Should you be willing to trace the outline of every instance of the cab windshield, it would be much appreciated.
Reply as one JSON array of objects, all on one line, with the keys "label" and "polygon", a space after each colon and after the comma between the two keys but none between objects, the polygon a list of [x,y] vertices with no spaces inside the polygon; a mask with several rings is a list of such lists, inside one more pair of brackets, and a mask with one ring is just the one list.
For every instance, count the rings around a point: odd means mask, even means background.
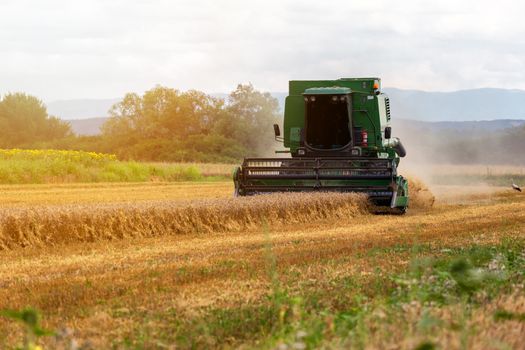
[{"label": "cab windshield", "polygon": [[310,95],[305,97],[306,126],[306,143],[313,148],[326,150],[342,148],[350,143],[350,122],[348,110],[349,106],[347,95]]}]

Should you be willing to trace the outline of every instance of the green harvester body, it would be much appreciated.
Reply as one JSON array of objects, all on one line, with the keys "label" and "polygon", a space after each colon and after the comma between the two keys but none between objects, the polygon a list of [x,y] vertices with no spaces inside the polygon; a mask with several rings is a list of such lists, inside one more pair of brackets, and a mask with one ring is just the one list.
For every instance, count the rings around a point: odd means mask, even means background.
[{"label": "green harvester body", "polygon": [[286,150],[276,152],[291,155],[285,158],[246,158],[241,166],[234,172],[235,194],[242,196],[263,193],[317,191],[355,192],[366,193],[374,204],[380,207],[388,207],[403,214],[408,206],[408,184],[405,178],[397,174],[397,168],[401,157],[405,156],[406,152],[399,139],[391,136],[389,98],[381,92],[380,78],[344,78],[336,80],[289,81],[289,94],[286,99],[282,137],[279,126],[274,126],[276,140],[282,141]]}]

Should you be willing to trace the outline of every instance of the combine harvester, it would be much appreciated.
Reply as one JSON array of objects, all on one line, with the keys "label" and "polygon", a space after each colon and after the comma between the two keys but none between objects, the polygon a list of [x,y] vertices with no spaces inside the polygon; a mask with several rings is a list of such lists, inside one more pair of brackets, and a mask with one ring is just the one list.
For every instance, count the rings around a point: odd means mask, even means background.
[{"label": "combine harvester", "polygon": [[289,95],[286,99],[284,121],[284,133],[282,137],[278,124],[274,125],[275,137],[277,141],[281,141],[288,150],[275,152],[292,154],[287,158],[246,158],[241,166],[234,171],[235,194],[239,196],[276,192],[306,192],[311,191],[359,192],[367,194],[372,203],[396,213],[405,213],[408,205],[408,184],[406,179],[396,173],[400,157],[404,157],[406,152],[399,139],[391,136],[389,98],[381,92],[380,78],[346,78],[338,80],[306,81],[289,81]]}]

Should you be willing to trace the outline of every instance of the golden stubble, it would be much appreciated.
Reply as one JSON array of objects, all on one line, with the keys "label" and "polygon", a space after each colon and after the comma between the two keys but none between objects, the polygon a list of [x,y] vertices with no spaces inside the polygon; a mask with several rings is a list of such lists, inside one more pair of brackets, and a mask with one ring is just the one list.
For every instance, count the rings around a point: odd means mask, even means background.
[{"label": "golden stubble", "polygon": [[368,204],[365,196],[357,194],[324,193],[281,194],[263,195],[252,197],[201,200],[188,202],[170,201],[155,201],[136,203],[120,203],[37,207],[25,209],[9,208],[0,210],[0,249],[11,249],[18,246],[54,245],[78,242],[94,242],[100,240],[109,240],[187,234],[212,234],[253,229],[262,225],[279,225],[300,224],[321,219],[336,219],[368,214]]},{"label": "golden stubble", "polygon": [[[188,207],[188,201],[168,202],[169,211],[183,210],[184,217],[200,215],[202,223],[213,222],[220,226],[205,226],[198,232],[192,231],[176,234],[111,236],[107,232],[125,232],[122,225],[102,225],[108,230],[118,228],[117,231],[85,231],[94,233],[92,241],[70,240],[61,235],[51,235],[20,248],[17,243],[0,253],[0,308],[20,308],[31,305],[43,311],[46,326],[52,328],[69,327],[75,330],[78,340],[88,339],[101,348],[109,346],[113,338],[119,338],[141,326],[146,318],[153,329],[164,327],[162,320],[155,320],[154,315],[174,310],[179,315],[198,316],[207,307],[231,308],[262,303],[272,286],[268,272],[268,246],[277,261],[277,272],[281,282],[294,288],[309,286],[329,291],[332,280],[349,276],[372,279],[377,270],[388,272],[405,269],[411,257],[407,254],[387,253],[372,258],[368,253],[378,249],[410,244],[427,244],[436,249],[473,244],[496,244],[506,237],[523,237],[525,220],[525,197],[507,192],[489,197],[490,201],[465,205],[436,203],[433,208],[412,208],[406,216],[374,216],[363,210],[361,198],[350,195],[339,197],[329,193],[310,196],[272,196],[235,200],[234,211],[224,211],[224,200],[197,201]],[[124,208],[134,207],[128,213],[145,213],[141,220],[156,218],[155,212],[166,203],[145,201],[135,205],[117,203],[94,206],[103,213],[117,213]],[[32,215],[51,212],[55,225],[68,216],[53,216],[73,208],[74,216],[93,210],[93,206],[85,203],[77,206],[60,205],[33,208]],[[0,319],[0,328],[8,332],[16,328]],[[96,224],[93,218],[86,213],[83,220]],[[371,340],[371,346],[381,344],[378,338]],[[239,218],[251,223],[239,226]],[[485,324],[484,332],[490,332],[489,325]],[[18,208],[5,208],[9,212]]]}]

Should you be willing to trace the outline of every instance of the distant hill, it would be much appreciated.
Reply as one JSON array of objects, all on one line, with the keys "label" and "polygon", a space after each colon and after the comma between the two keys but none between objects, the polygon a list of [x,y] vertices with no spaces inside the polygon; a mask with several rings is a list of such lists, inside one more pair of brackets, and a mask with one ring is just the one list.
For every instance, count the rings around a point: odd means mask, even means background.
[{"label": "distant hill", "polygon": [[[395,119],[399,118],[423,121],[464,121],[509,119],[525,119],[525,91],[521,90],[495,89],[491,88],[466,90],[451,92],[430,92],[415,90],[405,90],[394,88],[385,88],[384,90],[390,97],[392,114]],[[107,116],[108,111],[112,105],[120,101],[117,97],[112,99],[84,99],[55,101],[47,104],[49,113],[63,119],[82,119]],[[284,108],[284,101],[287,94],[283,92],[272,92],[273,96],[278,99],[282,110]],[[212,93],[211,95],[222,98],[227,98],[228,94],[224,93]]]},{"label": "distant hill", "polygon": [[393,88],[385,88],[384,91],[390,96],[392,114],[396,118],[410,119],[424,121],[463,121],[509,119],[525,119],[525,91],[521,90],[493,89],[494,88],[466,90],[451,92],[429,92],[414,90],[404,90]]},{"label": "distant hill", "polygon": [[[440,122],[428,122],[403,119],[394,119],[392,125],[397,134],[404,134],[403,130],[409,130],[410,133],[416,130],[435,132],[446,130],[453,130],[459,132],[478,132],[489,133],[492,131],[497,131],[517,127],[521,127],[525,126],[525,120],[512,119],[476,121]],[[99,118],[77,119],[67,120],[71,125],[74,132],[78,135],[83,135],[90,136],[100,134],[100,128],[108,118],[106,117]]]},{"label": "distant hill", "polygon": [[[411,125],[420,122],[434,122],[425,126],[435,130],[444,129],[469,130],[498,130],[521,125],[525,117],[525,91],[519,90],[493,89],[478,89],[449,92],[428,92],[416,90],[405,90],[394,88],[385,88],[384,90],[390,97],[392,114],[394,121],[409,120]],[[113,99],[88,99],[66,100],[47,103],[48,113],[71,122],[75,132],[85,135],[95,134],[102,123],[112,105],[120,101],[117,97]],[[284,101],[287,94],[283,92],[272,92],[273,96],[278,99],[282,110],[284,110]],[[228,94],[224,93],[212,93],[211,95],[222,98],[227,98]]]},{"label": "distant hill", "polygon": [[469,121],[451,121],[429,122],[405,119],[395,119],[392,121],[393,127],[404,129],[411,128],[432,131],[454,130],[460,132],[471,131],[482,131],[484,132],[497,131],[517,127],[525,126],[525,119],[511,119],[491,120]]},{"label": "distant hill", "polygon": [[112,99],[83,99],[65,100],[55,101],[47,103],[47,109],[49,114],[66,120],[77,119],[86,119],[91,118],[106,117],[110,108],[122,99],[116,98]]},{"label": "distant hill", "polygon": [[87,136],[91,136],[95,135],[100,134],[100,128],[108,118],[106,117],[102,117],[98,118],[78,119],[68,120],[64,120],[69,122],[71,126],[74,133],[78,135]]}]

